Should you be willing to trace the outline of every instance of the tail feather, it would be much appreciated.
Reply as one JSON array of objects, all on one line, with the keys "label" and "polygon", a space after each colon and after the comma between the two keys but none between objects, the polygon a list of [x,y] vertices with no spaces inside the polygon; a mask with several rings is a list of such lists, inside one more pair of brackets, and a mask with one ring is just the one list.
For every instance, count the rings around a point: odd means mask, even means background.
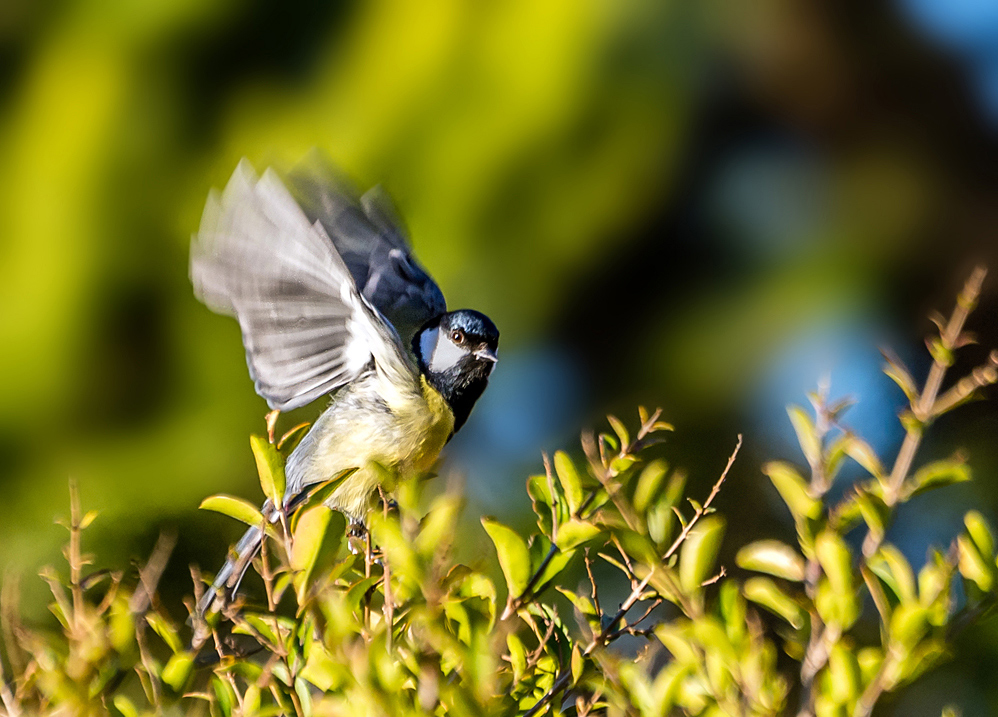
[{"label": "tail feather", "polygon": [[[217,573],[211,586],[202,596],[197,605],[197,615],[202,618],[210,611],[220,609],[234,595],[251,563],[261,546],[264,534],[260,527],[253,526],[249,528],[234,547],[226,561]],[[273,522],[279,515],[269,500],[264,504],[261,512],[268,521]]]}]

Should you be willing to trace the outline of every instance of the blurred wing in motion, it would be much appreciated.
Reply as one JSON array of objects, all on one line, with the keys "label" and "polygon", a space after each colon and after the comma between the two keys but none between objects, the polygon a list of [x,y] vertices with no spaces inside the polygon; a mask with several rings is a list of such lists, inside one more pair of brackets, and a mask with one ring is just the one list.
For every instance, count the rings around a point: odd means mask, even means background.
[{"label": "blurred wing in motion", "polygon": [[290,173],[287,179],[289,188],[310,221],[320,223],[332,241],[365,298],[391,322],[407,347],[418,329],[429,320],[446,312],[446,303],[440,288],[414,258],[405,233],[390,201],[379,186],[362,196],[358,205],[335,170],[319,154],[314,154]]},{"label": "blurred wing in motion", "polygon": [[348,269],[320,223],[312,224],[275,174],[269,169],[260,179],[245,159],[237,168],[222,194],[210,194],[197,236],[192,239],[190,273],[196,296],[214,311],[236,317],[240,324],[249,367],[257,391],[273,409],[289,410],[303,405],[357,378],[371,363],[399,386],[407,386],[416,372],[391,324],[361,296]]}]

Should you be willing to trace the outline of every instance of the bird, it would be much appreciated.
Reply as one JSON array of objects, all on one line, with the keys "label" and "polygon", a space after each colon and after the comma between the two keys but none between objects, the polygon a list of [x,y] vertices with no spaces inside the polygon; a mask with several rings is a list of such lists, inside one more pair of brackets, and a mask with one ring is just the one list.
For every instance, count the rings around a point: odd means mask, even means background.
[{"label": "bird", "polygon": [[[385,194],[377,188],[356,200],[330,165],[312,158],[288,174],[286,184],[272,168],[258,175],[247,159],[240,162],[222,193],[211,192],[190,251],[190,276],[196,297],[214,312],[235,317],[240,325],[249,372],[256,391],[274,411],[288,411],[328,395],[328,405],[286,459],[286,489],[280,506],[266,500],[260,512],[273,523],[294,510],[311,488],[352,470],[324,502],[345,515],[350,524],[362,527],[373,497],[389,475],[396,481],[409,480],[430,470],[446,443],[462,427],[487,385],[498,358],[499,331],[488,316],[472,309],[448,311],[441,289],[415,259],[405,233]],[[220,607],[234,594],[264,537],[260,527],[248,529],[197,604],[198,617]]]}]

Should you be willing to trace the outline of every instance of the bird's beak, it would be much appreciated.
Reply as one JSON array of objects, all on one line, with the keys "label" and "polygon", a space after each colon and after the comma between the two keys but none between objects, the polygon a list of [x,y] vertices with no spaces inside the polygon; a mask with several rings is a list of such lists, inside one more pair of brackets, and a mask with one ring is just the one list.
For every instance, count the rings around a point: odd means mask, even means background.
[{"label": "bird's beak", "polygon": [[496,351],[487,346],[483,346],[472,353],[477,359],[487,361],[494,363],[498,362],[498,357]]}]

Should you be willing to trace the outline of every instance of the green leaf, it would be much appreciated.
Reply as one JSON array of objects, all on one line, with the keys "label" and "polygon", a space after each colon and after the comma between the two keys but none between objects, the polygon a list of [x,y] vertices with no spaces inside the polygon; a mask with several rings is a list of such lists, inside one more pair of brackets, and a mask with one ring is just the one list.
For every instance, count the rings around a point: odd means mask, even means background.
[{"label": "green leaf", "polygon": [[880,480],[885,474],[884,469],[879,459],[869,444],[857,436],[853,435],[849,435],[843,446],[846,454],[867,471],[872,476]]},{"label": "green leaf", "polygon": [[296,524],[293,538],[290,562],[299,607],[304,603],[310,582],[311,575],[323,543],[332,514],[332,510],[321,504],[302,513]]},{"label": "green leaf", "polygon": [[250,435],[250,441],[251,447],[255,460],[261,487],[265,495],[277,506],[283,505],[286,481],[283,459],[274,445],[268,442],[267,438],[259,435]]},{"label": "green leaf", "polygon": [[898,359],[885,355],[884,357],[886,361],[883,372],[895,382],[899,386],[906,396],[910,403],[914,403],[918,397],[918,388],[913,378],[910,373]]},{"label": "green leaf", "polygon": [[583,501],[583,489],[582,480],[571,458],[563,451],[557,451],[554,456],[554,465],[557,476],[566,496],[570,511],[574,515]]},{"label": "green leaf", "polygon": [[807,484],[794,467],[786,462],[774,461],[764,465],[762,470],[768,476],[790,510],[795,520],[801,520],[805,517],[816,519],[821,515],[821,503],[810,495]]},{"label": "green leaf", "polygon": [[173,654],[161,673],[161,680],[168,685],[176,692],[180,692],[186,683],[191,673],[193,666],[193,656],[190,652],[184,651]]},{"label": "green leaf", "polygon": [[894,611],[891,618],[890,629],[891,638],[900,645],[909,650],[921,640],[928,628],[928,611],[917,603],[902,603]]},{"label": "green leaf", "polygon": [[157,612],[151,611],[144,615],[145,622],[154,630],[167,645],[173,653],[180,653],[183,649],[183,644],[179,637],[175,628]]},{"label": "green leaf", "polygon": [[658,493],[668,470],[668,465],[664,460],[657,459],[650,462],[642,471],[637,482],[632,502],[636,510],[640,513],[644,513]]},{"label": "green leaf", "polygon": [[785,579],[800,582],[804,580],[805,562],[803,557],[795,550],[788,545],[776,540],[760,540],[745,546],[739,551],[736,557],[736,563],[744,569],[767,573]]},{"label": "green leaf", "polygon": [[936,488],[972,480],[969,468],[961,457],[955,457],[929,463],[918,470],[912,478],[905,482],[901,492],[902,499],[906,500],[914,496]]},{"label": "green leaf", "polygon": [[995,547],[993,534],[987,522],[984,517],[979,511],[971,510],[965,515],[964,522],[969,534],[974,542],[983,559],[988,562],[994,561],[995,557]]},{"label": "green leaf", "polygon": [[804,612],[798,603],[790,597],[783,593],[773,580],[763,577],[754,577],[747,580],[743,587],[744,597],[780,617],[788,623],[795,629],[801,629],[805,623],[805,616]]},{"label": "green leaf", "polygon": [[608,415],[607,419],[616,434],[620,440],[620,446],[626,448],[630,443],[629,433],[623,423],[613,415]]},{"label": "green leaf", "polygon": [[894,545],[886,544],[879,549],[877,553],[868,563],[870,569],[888,585],[901,602],[913,602],[917,600],[916,585],[914,574],[910,565],[901,552]]},{"label": "green leaf", "polygon": [[578,643],[572,646],[570,665],[572,680],[571,684],[574,685],[578,683],[582,676],[584,665],[584,661]]},{"label": "green leaf", "polygon": [[679,567],[680,584],[686,592],[691,593],[699,589],[704,581],[710,578],[725,529],[724,520],[719,516],[713,515],[701,519],[689,532],[681,548]]},{"label": "green leaf", "polygon": [[527,586],[531,576],[529,551],[525,542],[514,530],[489,517],[484,517],[480,520],[495,545],[500,565],[507,583],[509,594],[515,598],[521,596]]},{"label": "green leaf", "polygon": [[880,497],[861,489],[857,489],[854,498],[861,514],[871,533],[878,541],[882,539],[885,533],[887,522],[890,517],[891,510]]},{"label": "green leaf", "polygon": [[986,593],[990,591],[994,583],[994,573],[989,562],[985,561],[971,539],[964,534],[957,537],[958,559],[958,568],[962,576],[976,584],[979,589]]},{"label": "green leaf", "polygon": [[815,543],[816,556],[832,587],[836,593],[845,594],[851,593],[853,588],[853,573],[851,552],[843,539],[839,534],[829,530],[825,530],[817,536]]},{"label": "green leaf", "polygon": [[509,650],[514,680],[518,682],[521,678],[526,669],[527,659],[526,648],[523,642],[515,632],[511,632],[507,634],[507,646]]},{"label": "green leaf", "polygon": [[234,691],[230,684],[216,676],[212,676],[211,683],[217,699],[219,708],[224,717],[231,717],[233,708],[237,701]]},{"label": "green leaf", "polygon": [[133,702],[123,694],[120,693],[114,696],[113,703],[115,708],[125,717],[139,717],[139,713]]},{"label": "green leaf", "polygon": [[861,689],[861,673],[859,664],[853,651],[840,641],[835,643],[830,652],[828,672],[831,685],[831,696],[835,703],[843,705],[850,703],[858,697]]},{"label": "green leaf", "polygon": [[259,527],[264,524],[264,518],[257,508],[243,499],[227,495],[217,495],[206,498],[198,508],[221,513],[253,527]]},{"label": "green leaf", "polygon": [[786,409],[798,439],[799,444],[808,463],[813,466],[819,464],[821,457],[821,443],[814,424],[810,417],[800,405],[790,405]]},{"label": "green leaf", "polygon": [[560,550],[570,550],[598,536],[602,531],[598,526],[573,518],[559,527],[556,542]]}]

